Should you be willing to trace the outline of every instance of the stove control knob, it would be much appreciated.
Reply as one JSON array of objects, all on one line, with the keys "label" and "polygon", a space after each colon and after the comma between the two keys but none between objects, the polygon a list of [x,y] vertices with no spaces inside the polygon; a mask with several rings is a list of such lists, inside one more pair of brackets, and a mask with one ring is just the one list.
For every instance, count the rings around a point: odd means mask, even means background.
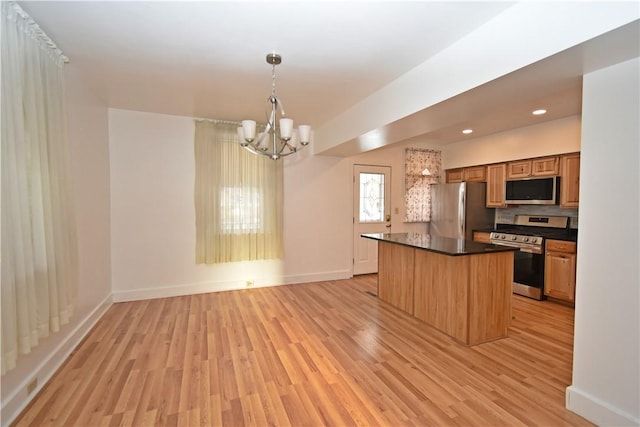
[{"label": "stove control knob", "polygon": [[517,236],[511,236],[511,240],[515,241],[517,238]]},{"label": "stove control knob", "polygon": [[526,242],[530,241],[529,240],[529,238],[528,237],[524,237],[523,241]]},{"label": "stove control knob", "polygon": [[499,238],[504,240],[506,237],[505,235],[500,235]]}]

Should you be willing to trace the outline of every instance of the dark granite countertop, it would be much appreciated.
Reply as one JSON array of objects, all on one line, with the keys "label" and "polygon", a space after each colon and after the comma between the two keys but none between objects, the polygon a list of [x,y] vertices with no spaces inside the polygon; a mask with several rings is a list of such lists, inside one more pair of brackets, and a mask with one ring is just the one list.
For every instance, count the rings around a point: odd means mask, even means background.
[{"label": "dark granite countertop", "polygon": [[516,251],[519,249],[510,247],[483,243],[467,240],[450,238],[421,233],[377,233],[373,234],[362,234],[361,237],[387,242],[394,243],[416,248],[451,256],[471,255],[489,253]]}]

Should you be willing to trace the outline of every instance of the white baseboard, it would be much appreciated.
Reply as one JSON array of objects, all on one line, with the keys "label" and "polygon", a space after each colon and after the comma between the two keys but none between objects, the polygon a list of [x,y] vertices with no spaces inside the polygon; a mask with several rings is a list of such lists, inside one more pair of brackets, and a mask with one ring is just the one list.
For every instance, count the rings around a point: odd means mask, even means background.
[{"label": "white baseboard", "polygon": [[566,390],[566,408],[571,411],[600,426],[636,426],[640,425],[640,418],[631,414],[625,412],[585,392],[574,386],[569,386]]},{"label": "white baseboard", "polygon": [[[225,291],[247,289],[246,281],[224,281],[212,282],[205,282],[179,285],[167,287],[147,288],[123,291],[112,290],[114,302],[124,302],[189,295],[204,293]],[[350,270],[340,270],[336,271],[309,274],[275,277],[268,277],[254,280],[252,288],[287,285],[294,284],[347,279],[352,277]]]},{"label": "white baseboard", "polygon": [[[2,402],[2,427],[8,426],[30,402],[33,398],[51,378],[67,359],[71,353],[100,319],[112,304],[112,296],[109,295],[101,302],[83,319],[78,324],[47,357],[30,374],[26,376],[24,382],[11,394]],[[33,378],[37,378],[38,382],[37,386],[31,393],[27,393],[27,385]]]}]

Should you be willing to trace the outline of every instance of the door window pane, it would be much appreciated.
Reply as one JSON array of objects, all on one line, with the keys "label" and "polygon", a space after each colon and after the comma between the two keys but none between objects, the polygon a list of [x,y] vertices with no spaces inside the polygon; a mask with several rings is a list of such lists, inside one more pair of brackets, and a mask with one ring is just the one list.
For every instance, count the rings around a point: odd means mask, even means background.
[{"label": "door window pane", "polygon": [[384,196],[385,178],[384,174],[368,173],[360,173],[359,177],[360,181],[359,222],[384,222],[384,209],[385,203]]}]

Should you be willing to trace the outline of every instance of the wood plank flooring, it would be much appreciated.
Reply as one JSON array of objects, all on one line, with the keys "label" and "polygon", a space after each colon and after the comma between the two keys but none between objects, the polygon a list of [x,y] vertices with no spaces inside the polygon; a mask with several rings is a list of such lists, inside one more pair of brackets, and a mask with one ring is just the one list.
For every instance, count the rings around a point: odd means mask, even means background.
[{"label": "wood plank flooring", "polygon": [[69,359],[15,422],[15,426],[238,426],[245,425],[266,426],[375,425],[451,426],[590,425],[586,420],[564,409],[565,389],[571,382],[573,326],[573,309],[564,306],[513,296],[513,320],[508,338],[472,347],[461,346],[450,338],[368,294],[376,291],[377,275],[366,275],[347,280],[254,289],[114,304]]}]

